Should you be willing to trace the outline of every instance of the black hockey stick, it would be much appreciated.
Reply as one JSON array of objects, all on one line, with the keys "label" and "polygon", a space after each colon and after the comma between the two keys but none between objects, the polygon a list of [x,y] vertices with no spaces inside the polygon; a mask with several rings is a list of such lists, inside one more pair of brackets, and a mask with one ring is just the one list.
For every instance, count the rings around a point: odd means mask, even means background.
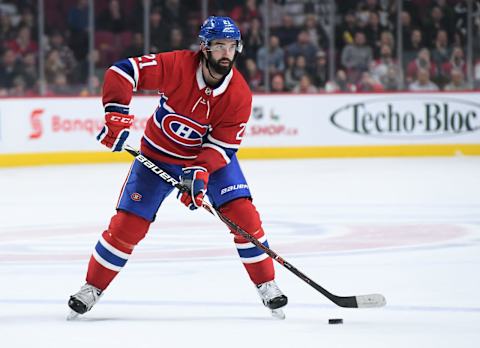
[{"label": "black hockey stick", "polygon": [[[281,257],[271,249],[265,246],[260,242],[208,203],[204,201],[203,206],[208,212],[219,217],[225,224],[247,240],[263,251],[269,256],[305,282],[321,293],[338,306],[348,308],[366,308],[381,307],[385,305],[386,301],[384,296],[380,294],[375,294],[352,296],[338,296],[331,293],[321,286],[312,280],[307,276]],[[126,144],[123,149],[133,156],[138,161],[155,174],[182,192],[187,191],[186,187],[181,185],[179,181],[160,168],[137,150]]]}]

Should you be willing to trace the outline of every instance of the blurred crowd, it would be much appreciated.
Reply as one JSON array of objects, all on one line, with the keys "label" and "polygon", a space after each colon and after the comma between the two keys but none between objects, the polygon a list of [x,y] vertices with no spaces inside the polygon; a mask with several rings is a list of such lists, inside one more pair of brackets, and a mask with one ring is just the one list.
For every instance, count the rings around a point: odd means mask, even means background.
[{"label": "blurred crowd", "polygon": [[[404,0],[401,16],[402,48],[399,56],[397,37],[397,0],[349,0],[335,1],[335,42],[330,42],[330,0],[270,0],[267,6],[263,0],[237,0],[230,1],[208,0],[209,14],[229,15],[241,26],[245,50],[238,58],[236,64],[254,92],[286,92],[295,93],[346,92],[467,90],[480,88],[480,0],[473,0],[473,52],[472,77],[467,79],[467,0]],[[148,39],[149,47],[145,49],[143,1],[127,0],[94,1],[95,47],[89,52],[89,0],[44,0],[45,25],[44,58],[45,95],[96,95],[100,93],[104,70],[115,61],[122,58],[179,49],[198,49],[197,33],[202,20],[202,0],[151,0],[147,17],[150,35]],[[0,96],[34,96],[40,92],[38,15],[37,0],[0,0]],[[270,37],[265,38],[264,18],[268,10]],[[265,73],[268,69],[269,77],[267,91]],[[329,70],[332,63],[336,70]]]}]

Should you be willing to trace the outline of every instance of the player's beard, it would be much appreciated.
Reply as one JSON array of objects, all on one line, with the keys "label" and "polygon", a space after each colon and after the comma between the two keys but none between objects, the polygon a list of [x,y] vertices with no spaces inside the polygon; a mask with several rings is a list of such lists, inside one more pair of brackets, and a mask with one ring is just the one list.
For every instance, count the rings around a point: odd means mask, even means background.
[{"label": "player's beard", "polygon": [[[226,76],[229,73],[233,66],[234,61],[227,58],[222,58],[217,61],[213,58],[210,52],[208,52],[207,57],[208,67],[214,72],[222,76]],[[224,65],[220,63],[224,61],[228,61],[228,65]]]}]

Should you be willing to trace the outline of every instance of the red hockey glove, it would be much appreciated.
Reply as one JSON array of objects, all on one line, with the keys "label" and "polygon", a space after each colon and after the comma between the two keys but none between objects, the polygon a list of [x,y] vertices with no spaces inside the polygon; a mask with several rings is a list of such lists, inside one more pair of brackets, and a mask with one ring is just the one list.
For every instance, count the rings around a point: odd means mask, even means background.
[{"label": "red hockey glove", "polygon": [[209,174],[204,168],[200,167],[187,167],[183,169],[183,174],[180,183],[187,188],[187,191],[178,193],[177,198],[181,195],[180,199],[183,204],[187,206],[190,210],[194,210],[202,206],[203,199],[207,189]]},{"label": "red hockey glove", "polygon": [[100,143],[108,147],[114,152],[118,151],[122,151],[123,144],[129,135],[129,129],[133,123],[134,117],[133,115],[127,115],[115,112],[110,112],[105,115],[105,124],[100,132],[96,138]]}]

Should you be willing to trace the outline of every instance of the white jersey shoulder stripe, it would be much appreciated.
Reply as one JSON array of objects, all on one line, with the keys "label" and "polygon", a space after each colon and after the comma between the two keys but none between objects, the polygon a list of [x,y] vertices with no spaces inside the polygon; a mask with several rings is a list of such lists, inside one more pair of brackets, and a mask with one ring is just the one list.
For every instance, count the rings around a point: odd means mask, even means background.
[{"label": "white jersey shoulder stripe", "polygon": [[216,139],[209,134],[207,137],[207,139],[211,142],[215,144],[226,148],[235,149],[239,149],[240,145],[238,144],[232,144],[221,141],[217,139]]},{"label": "white jersey shoulder stripe", "polygon": [[131,83],[134,90],[136,89],[135,84],[135,83],[132,77],[119,68],[115,66],[112,66],[108,69],[112,70],[118,74],[123,77]]},{"label": "white jersey shoulder stripe", "polygon": [[133,79],[134,77],[134,91],[136,91],[138,86],[139,74],[139,70],[137,65],[134,59],[132,58],[127,59],[129,60],[132,65],[134,74]]}]

